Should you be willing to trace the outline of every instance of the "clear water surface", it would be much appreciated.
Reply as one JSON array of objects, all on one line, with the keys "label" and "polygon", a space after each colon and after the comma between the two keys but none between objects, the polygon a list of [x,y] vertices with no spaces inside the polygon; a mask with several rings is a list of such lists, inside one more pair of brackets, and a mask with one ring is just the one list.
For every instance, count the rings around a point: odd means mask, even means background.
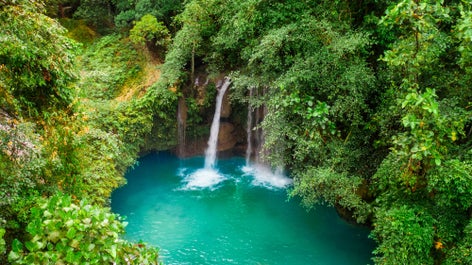
[{"label": "clear water surface", "polygon": [[197,157],[181,160],[167,153],[147,155],[139,160],[139,165],[127,173],[128,184],[114,192],[112,196],[112,210],[126,217],[128,224],[125,237],[129,240],[137,242],[141,240],[160,248],[160,258],[166,265],[175,264],[183,265],[188,264],[240,264],[249,265],[264,264],[275,265],[279,264],[290,265],[354,265],[369,264],[374,244],[368,237],[369,229],[349,224],[339,218],[334,209],[320,206],[316,210],[308,212],[299,205],[299,201],[295,199],[287,200],[287,191],[278,184],[286,182],[283,176],[277,177],[250,172],[244,166],[244,158],[234,158],[219,160],[217,165],[216,178],[212,177],[207,186],[199,180],[193,185],[195,173],[203,166],[204,157]]}]

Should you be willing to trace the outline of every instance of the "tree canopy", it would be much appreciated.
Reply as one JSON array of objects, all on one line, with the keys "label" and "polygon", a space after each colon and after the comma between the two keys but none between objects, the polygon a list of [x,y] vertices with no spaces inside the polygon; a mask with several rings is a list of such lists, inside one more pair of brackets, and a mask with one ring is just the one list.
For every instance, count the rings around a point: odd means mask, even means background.
[{"label": "tree canopy", "polygon": [[[63,218],[66,211],[74,219],[87,218],[94,212],[110,223],[113,236],[103,241],[103,259],[122,260],[137,248],[121,240],[111,243],[123,229],[117,217],[104,208],[110,192],[124,181],[122,174],[132,163],[151,132],[160,149],[175,146],[175,114],[178,96],[189,102],[189,128],[203,122],[193,96],[197,94],[194,83],[196,69],[203,69],[211,75],[227,74],[232,78],[232,103],[265,108],[265,115],[257,127],[264,129],[264,158],[273,165],[287,167],[295,182],[288,196],[297,196],[308,209],[324,203],[347,210],[349,217],[372,228],[371,236],[379,243],[373,255],[375,264],[471,264],[472,155],[471,151],[472,3],[462,0],[378,0],[356,1],[201,0],[173,1],[161,0],[51,1],[0,0],[0,139],[0,204],[3,208],[0,212],[0,252],[4,261],[9,254],[11,262],[21,264],[34,261],[82,261],[86,254],[68,255],[64,250],[78,247],[72,238],[80,232],[79,225]],[[165,52],[165,61],[159,68],[159,81],[151,79],[145,87],[136,84],[147,71],[156,74],[156,67],[149,71],[153,48]],[[68,38],[65,29],[53,17],[66,16],[65,7],[70,8],[70,17],[82,20],[64,25],[80,25],[87,36],[72,33],[81,44]],[[67,225],[69,230],[57,229],[63,240],[48,237],[38,224],[50,220]],[[148,248],[141,256],[155,261],[156,253]],[[87,238],[87,248],[96,249],[95,239]],[[84,189],[92,190],[98,196],[86,196]],[[130,89],[130,96],[122,94],[124,89]],[[54,213],[47,209],[60,208]]]},{"label": "tree canopy", "polygon": [[[194,0],[186,3],[184,11],[178,17],[181,24],[168,55],[165,66],[176,72],[189,71],[194,55],[211,70],[232,72],[234,101],[242,100],[256,106],[264,104],[268,112],[261,125],[265,133],[265,146],[270,162],[288,167],[295,181],[291,196],[300,196],[304,205],[310,208],[319,203],[326,203],[348,209],[357,221],[370,223],[373,227],[372,236],[379,244],[375,252],[377,264],[410,264],[467,263],[466,252],[471,192],[470,151],[470,57],[471,4],[465,1],[249,1],[212,1]],[[247,99],[252,89],[258,89],[258,97]],[[185,79],[186,75],[175,75]]]}]

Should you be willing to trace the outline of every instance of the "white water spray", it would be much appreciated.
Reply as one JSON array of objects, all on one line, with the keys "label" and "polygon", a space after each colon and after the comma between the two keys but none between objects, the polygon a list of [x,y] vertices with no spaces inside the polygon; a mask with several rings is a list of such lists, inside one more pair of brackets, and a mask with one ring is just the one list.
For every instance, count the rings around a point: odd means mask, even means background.
[{"label": "white water spray", "polygon": [[271,189],[276,189],[285,188],[293,183],[292,179],[285,175],[282,169],[278,169],[274,172],[269,166],[261,164],[256,163],[249,166],[243,166],[242,170],[245,176],[251,176],[252,180],[251,184],[255,186],[262,186]]},{"label": "white water spray", "polygon": [[[252,87],[249,89],[249,98],[247,120],[247,139],[246,160],[246,164],[241,168],[245,176],[250,176],[253,178],[252,185],[259,186],[263,186],[269,188],[284,188],[292,184],[293,180],[285,175],[282,168],[278,168],[274,171],[261,159],[260,154],[266,151],[263,147],[264,143],[264,132],[260,127],[261,113],[263,119],[267,114],[267,109],[264,105],[257,107],[253,107],[251,104],[253,97],[258,97],[258,90]],[[251,163],[251,156],[254,151],[255,162]],[[253,134],[253,127],[257,128]],[[255,117],[253,122],[253,116]]]}]

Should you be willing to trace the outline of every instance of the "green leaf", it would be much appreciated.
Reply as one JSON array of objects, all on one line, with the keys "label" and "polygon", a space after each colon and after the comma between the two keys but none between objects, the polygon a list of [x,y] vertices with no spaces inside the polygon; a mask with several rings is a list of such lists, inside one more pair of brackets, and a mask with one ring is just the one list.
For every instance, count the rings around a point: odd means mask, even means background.
[{"label": "green leaf", "polygon": [[22,251],[23,247],[23,245],[18,239],[14,239],[12,243],[12,251],[17,252],[18,252]]},{"label": "green leaf", "polygon": [[117,246],[114,244],[110,246],[109,252],[114,259],[116,258],[117,252]]},{"label": "green leaf", "polygon": [[27,249],[31,252],[37,251],[39,248],[37,242],[33,243],[34,242],[27,241],[26,243],[25,241],[25,245]]},{"label": "green leaf", "polygon": [[75,237],[77,230],[73,227],[69,229],[66,235],[69,239],[73,239]]},{"label": "green leaf", "polygon": [[9,255],[8,256],[8,260],[10,261],[14,261],[20,259],[21,257],[20,253],[14,251],[10,251]]},{"label": "green leaf", "polygon": [[65,259],[67,262],[72,264],[72,262],[73,264],[75,259],[74,252],[72,251],[68,251],[66,255],[66,259]]}]

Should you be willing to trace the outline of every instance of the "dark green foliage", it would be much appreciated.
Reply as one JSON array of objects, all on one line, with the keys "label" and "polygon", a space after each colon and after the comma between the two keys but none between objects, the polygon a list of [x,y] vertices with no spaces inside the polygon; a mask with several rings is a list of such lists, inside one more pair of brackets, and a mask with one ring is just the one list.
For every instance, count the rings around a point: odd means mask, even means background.
[{"label": "dark green foliage", "polygon": [[465,228],[462,240],[457,243],[449,252],[443,264],[447,265],[466,264],[472,264],[472,223],[469,223]]},{"label": "dark green foliage", "polygon": [[[469,78],[461,69],[460,57],[452,56],[458,48],[455,34],[448,29],[455,28],[454,23],[461,23],[454,10],[464,8],[453,4],[447,6],[441,1],[433,1],[426,3],[419,3],[412,1],[400,1],[387,11],[379,23],[389,29],[395,27],[398,40],[392,43],[382,59],[388,66],[391,71],[391,83],[393,94],[389,94],[391,101],[384,101],[391,113],[378,113],[393,121],[389,123],[382,121],[383,130],[390,126],[392,152],[380,167],[375,176],[376,203],[380,209],[376,212],[376,217],[374,234],[380,243],[377,253],[381,255],[377,261],[382,264],[395,264],[401,262],[394,257],[406,257],[414,264],[433,264],[433,258],[440,262],[446,251],[464,236],[462,232],[468,221],[469,217],[471,187],[467,184],[472,172],[469,166],[468,149],[466,128],[470,122],[470,116],[467,89],[463,85]],[[408,227],[420,228],[414,224],[432,218],[434,227],[433,234],[434,240],[430,240],[429,233],[415,248],[421,252],[408,248],[408,234],[404,236],[404,247],[394,242],[398,236],[378,227],[391,207],[402,208],[421,209],[421,213],[413,223],[401,230],[408,231]]]},{"label": "dark green foliage", "polygon": [[405,205],[398,207],[393,207],[387,210],[380,210],[377,214],[376,225],[373,234],[376,238],[380,239],[379,245],[374,254],[380,254],[381,256],[374,259],[377,264],[412,264],[433,264],[433,259],[430,253],[431,247],[433,244],[434,230],[433,226],[434,222],[432,217],[425,210],[418,207],[413,207]]},{"label": "dark green foliage", "polygon": [[361,223],[365,222],[370,213],[369,205],[364,201],[362,199],[357,192],[362,183],[362,178],[358,177],[348,177],[346,173],[338,173],[333,169],[317,167],[319,168],[304,168],[305,172],[296,172],[295,187],[290,196],[300,196],[302,199],[302,204],[309,209],[314,207],[318,204],[328,203],[332,206],[336,205],[353,211],[357,222]]},{"label": "dark green foliage", "polygon": [[103,32],[106,32],[108,28],[113,27],[113,17],[114,17],[112,0],[80,0],[80,5],[74,13],[74,18],[82,19],[86,21],[88,24],[93,26]]},{"label": "dark green foliage", "polygon": [[[73,94],[70,84],[75,78],[75,72],[72,66],[76,43],[64,36],[65,30],[55,21],[43,14],[44,10],[42,3],[38,1],[2,1],[0,8],[0,23],[3,25],[0,30],[0,92],[2,96],[0,102],[4,109],[10,112],[20,111],[31,116],[36,115],[51,107],[65,108],[72,102]],[[16,108],[21,105],[21,110]]]},{"label": "dark green foliage", "polygon": [[168,28],[171,25],[172,19],[175,15],[179,13],[182,7],[183,1],[179,0],[131,0],[113,0],[117,9],[118,13],[115,19],[115,23],[120,27],[128,27],[132,26],[132,22],[140,20],[144,15],[149,14],[155,17],[160,21],[163,21]]},{"label": "dark green foliage", "polygon": [[[64,37],[64,30],[55,22],[40,13],[46,11],[39,1],[1,1],[0,20],[9,22],[0,31],[0,181],[0,219],[6,219],[5,235],[0,227],[0,253],[13,249],[11,258],[21,264],[42,259],[64,258],[68,262],[81,260],[86,254],[64,254],[66,247],[50,240],[35,224],[50,217],[42,207],[38,208],[30,215],[28,211],[40,195],[49,196],[60,190],[74,196],[87,197],[89,201],[103,205],[112,190],[123,183],[122,173],[132,164],[145,139],[161,150],[175,145],[175,117],[177,96],[184,96],[189,110],[187,128],[196,137],[207,129],[200,127],[212,106],[215,89],[210,86],[206,98],[198,98],[194,82],[196,72],[204,67],[213,77],[223,72],[231,75],[233,101],[267,109],[261,126],[264,130],[264,158],[272,164],[286,166],[295,180],[290,196],[300,196],[303,204],[309,208],[321,202],[348,209],[358,221],[373,224],[372,237],[379,243],[374,260],[377,264],[471,264],[470,215],[472,204],[471,103],[472,61],[472,6],[468,1],[414,0],[323,1],[195,0],[185,1],[149,0],[82,1],[76,15],[97,26],[100,31],[117,23],[123,34],[110,35],[88,45],[79,60],[82,79],[77,83],[78,93],[72,93],[74,43]],[[137,43],[166,40],[169,34],[157,21],[161,21],[174,34],[158,84],[137,85],[150,69],[144,53],[133,46],[124,31],[136,23],[129,37]],[[77,211],[95,211],[111,223],[115,217],[105,210],[84,202],[72,204],[69,196],[55,196],[46,205],[54,205],[60,218]],[[82,41],[94,38],[83,24],[63,20],[71,35]],[[103,245],[102,259],[118,259],[118,248],[133,247],[121,242]],[[71,231],[56,229],[70,250],[75,249]],[[43,254],[47,244],[57,254]],[[123,229],[119,224],[108,232],[117,233]],[[28,233],[21,232],[29,222]],[[64,2],[51,0],[54,5]]]},{"label": "dark green foliage", "polygon": [[157,20],[153,15],[147,14],[137,21],[133,27],[130,31],[130,40],[134,43],[140,45],[146,45],[151,52],[157,49],[157,53],[163,55],[169,44],[171,40],[169,31],[163,23]]},{"label": "dark green foliage", "polygon": [[[288,166],[295,181],[291,195],[302,196],[302,202],[310,208],[315,204],[324,202],[350,209],[358,220],[373,222],[373,235],[378,241],[376,264],[439,264],[452,248],[451,257],[466,264],[467,258],[459,259],[458,250],[467,254],[466,226],[469,222],[471,205],[470,131],[471,117],[470,109],[471,7],[467,1],[286,1],[210,1],[196,0],[187,2],[184,11],[178,17],[181,26],[169,51],[164,69],[172,85],[186,83],[189,78],[183,71],[192,72],[194,60],[208,64],[209,71],[236,70],[231,74],[234,99],[256,107],[265,105],[268,110],[263,122],[266,157],[272,164]],[[256,98],[247,99],[249,89],[255,91]]]},{"label": "dark green foliage", "polygon": [[[457,159],[451,159],[444,162],[441,167],[436,167],[427,175],[428,189],[431,193],[432,191],[435,200],[440,207],[450,207],[467,210],[472,206],[472,174],[471,161],[461,161]],[[451,187],[455,187],[452,190]]]}]

